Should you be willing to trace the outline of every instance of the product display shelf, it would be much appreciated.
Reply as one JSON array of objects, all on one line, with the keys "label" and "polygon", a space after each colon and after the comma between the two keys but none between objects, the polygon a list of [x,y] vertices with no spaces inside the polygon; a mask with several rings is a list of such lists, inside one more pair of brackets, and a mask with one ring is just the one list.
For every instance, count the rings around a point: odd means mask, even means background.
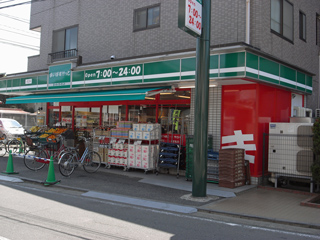
[{"label": "product display shelf", "polygon": [[152,170],[153,171],[157,169],[158,155],[159,151],[160,135],[161,137],[160,130],[160,124],[133,124],[133,129],[129,133],[128,158],[128,162],[127,171],[131,168],[144,170],[145,173]]},{"label": "product display shelf", "polygon": [[176,170],[176,174],[178,179],[179,177],[179,168],[181,152],[181,144],[173,143],[161,142],[160,147],[159,158],[158,167],[167,169],[168,173],[170,168],[175,168]]}]

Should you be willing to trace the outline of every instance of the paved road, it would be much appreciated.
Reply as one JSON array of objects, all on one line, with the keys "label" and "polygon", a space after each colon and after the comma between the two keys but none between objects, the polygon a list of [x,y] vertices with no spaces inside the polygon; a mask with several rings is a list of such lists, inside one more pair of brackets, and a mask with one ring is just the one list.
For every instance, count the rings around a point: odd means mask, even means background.
[{"label": "paved road", "polygon": [[81,191],[59,188],[48,188],[38,184],[22,183],[2,183],[0,185],[1,196],[0,219],[1,232],[0,237],[8,239],[89,239],[151,239],[155,240],[174,239],[258,239],[320,239],[319,235],[306,234],[288,230],[288,231],[272,229],[265,227],[255,227],[248,225],[218,220],[199,215],[195,213],[183,214],[135,206],[88,197]]}]

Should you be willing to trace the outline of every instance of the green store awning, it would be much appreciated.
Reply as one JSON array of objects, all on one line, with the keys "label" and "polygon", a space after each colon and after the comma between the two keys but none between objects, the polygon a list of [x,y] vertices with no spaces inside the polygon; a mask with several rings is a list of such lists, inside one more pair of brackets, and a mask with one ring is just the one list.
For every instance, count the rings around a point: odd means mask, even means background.
[{"label": "green store awning", "polygon": [[101,91],[79,92],[67,93],[37,94],[28,95],[10,98],[6,99],[6,104],[15,104],[32,103],[55,102],[82,102],[105,101],[114,101],[137,100],[144,100],[147,93],[151,91],[162,89],[163,88],[142,88],[140,89],[133,89],[117,90]]}]

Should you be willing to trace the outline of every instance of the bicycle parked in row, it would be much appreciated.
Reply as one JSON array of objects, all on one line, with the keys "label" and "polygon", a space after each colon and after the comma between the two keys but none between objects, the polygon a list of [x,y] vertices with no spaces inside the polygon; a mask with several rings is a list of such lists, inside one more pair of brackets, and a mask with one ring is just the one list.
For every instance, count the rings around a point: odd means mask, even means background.
[{"label": "bicycle parked in row", "polygon": [[98,152],[91,150],[92,148],[92,143],[90,138],[83,138],[85,137],[82,138],[85,142],[86,147],[84,152],[80,158],[79,148],[79,144],[75,147],[70,147],[66,153],[62,154],[61,158],[60,158],[58,163],[59,165],[59,170],[62,175],[67,177],[71,175],[78,166],[82,166],[85,171],[89,173],[93,173],[95,172],[100,168],[101,164],[101,158]]},{"label": "bicycle parked in row", "polygon": [[7,139],[4,134],[4,136],[2,137],[0,137],[0,157],[2,157],[4,156],[11,151],[11,153],[21,153],[25,152],[25,146],[24,142],[21,137],[10,139],[12,140]]},{"label": "bicycle parked in row", "polygon": [[[45,160],[41,160],[40,158],[45,159],[49,159],[51,156],[48,146],[49,143],[40,143],[38,142],[34,144],[31,138],[30,137],[26,137],[26,142],[29,148],[28,149],[25,153],[24,159],[24,163],[27,168],[31,170],[35,171],[39,170],[43,168],[47,162]],[[53,154],[53,160],[57,161],[58,162],[60,158],[64,153],[68,152],[68,147],[63,143],[65,143],[65,139],[64,137],[60,135],[61,136],[57,136],[57,140],[61,143],[59,149],[56,150]]]}]

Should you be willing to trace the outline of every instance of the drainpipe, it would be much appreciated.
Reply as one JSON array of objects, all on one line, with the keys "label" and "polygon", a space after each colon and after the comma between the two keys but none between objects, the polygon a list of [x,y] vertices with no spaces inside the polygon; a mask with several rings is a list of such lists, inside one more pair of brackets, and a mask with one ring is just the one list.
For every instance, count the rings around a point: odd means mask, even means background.
[{"label": "drainpipe", "polygon": [[246,38],[245,42],[248,44],[250,44],[250,0],[246,0]]}]

